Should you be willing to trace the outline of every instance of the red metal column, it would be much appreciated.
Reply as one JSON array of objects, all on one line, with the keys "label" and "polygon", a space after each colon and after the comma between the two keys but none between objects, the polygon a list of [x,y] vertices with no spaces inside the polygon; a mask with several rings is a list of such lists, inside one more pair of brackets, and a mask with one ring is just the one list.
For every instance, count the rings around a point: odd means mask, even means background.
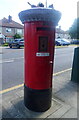
[{"label": "red metal column", "polygon": [[[26,22],[24,26],[25,27],[25,31],[24,33],[25,39],[24,37],[25,41],[25,85],[30,88],[35,89],[41,90],[42,89],[48,89],[53,85],[51,84],[52,78],[52,71],[54,52],[54,46],[55,42],[54,44],[55,38],[55,29],[52,25],[51,23],[50,26],[47,26],[43,25],[43,22],[29,22],[31,23]],[[47,37],[48,39],[46,45],[47,43],[47,51],[41,51],[40,53],[39,48],[40,45],[39,40],[40,37]],[[38,54],[42,54],[43,55],[38,55]],[[44,55],[47,54],[47,56]],[[45,30],[42,30],[43,29]]]}]

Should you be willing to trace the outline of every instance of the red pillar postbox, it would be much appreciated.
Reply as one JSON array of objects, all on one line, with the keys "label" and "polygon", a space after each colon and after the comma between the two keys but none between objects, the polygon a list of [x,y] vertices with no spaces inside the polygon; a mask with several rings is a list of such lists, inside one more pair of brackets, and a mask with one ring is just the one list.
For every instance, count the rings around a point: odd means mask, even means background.
[{"label": "red pillar postbox", "polygon": [[19,17],[22,22],[23,24],[24,22],[24,35],[25,45],[24,50],[25,48],[24,56],[25,60],[24,69],[25,67],[25,72],[24,77],[25,75],[24,88],[24,100],[25,106],[31,110],[36,111],[41,111],[39,112],[45,111],[50,108],[51,104],[52,92],[52,82],[53,66],[54,54],[55,36],[55,27],[57,24],[60,18],[60,13],[57,11],[53,9],[39,8],[35,8],[27,10],[26,10],[19,13]]}]

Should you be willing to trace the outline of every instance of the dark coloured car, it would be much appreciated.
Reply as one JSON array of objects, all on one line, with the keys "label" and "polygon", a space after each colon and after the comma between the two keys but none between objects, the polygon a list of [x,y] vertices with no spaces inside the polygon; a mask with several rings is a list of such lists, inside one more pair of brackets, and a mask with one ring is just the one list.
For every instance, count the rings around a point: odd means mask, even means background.
[{"label": "dark coloured car", "polygon": [[66,45],[68,45],[66,46],[70,45],[70,42],[68,40],[64,39],[60,39],[62,38],[58,39],[55,39],[55,45],[59,46],[64,45],[62,46]]},{"label": "dark coloured car", "polygon": [[24,46],[24,39],[15,39],[9,43],[9,46],[10,48],[14,47],[19,48],[23,46]]},{"label": "dark coloured car", "polygon": [[71,41],[71,44],[78,44],[79,46],[79,40],[75,39]]},{"label": "dark coloured car", "polygon": [[57,46],[61,46],[61,43],[59,41],[55,40],[55,45]]}]

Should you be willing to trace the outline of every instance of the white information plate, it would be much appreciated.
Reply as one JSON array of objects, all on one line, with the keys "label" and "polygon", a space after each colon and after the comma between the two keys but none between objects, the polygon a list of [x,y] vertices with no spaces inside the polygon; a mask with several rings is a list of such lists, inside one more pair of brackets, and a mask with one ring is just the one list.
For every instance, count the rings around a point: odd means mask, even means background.
[{"label": "white information plate", "polygon": [[36,56],[49,56],[51,54],[49,53],[36,53]]}]

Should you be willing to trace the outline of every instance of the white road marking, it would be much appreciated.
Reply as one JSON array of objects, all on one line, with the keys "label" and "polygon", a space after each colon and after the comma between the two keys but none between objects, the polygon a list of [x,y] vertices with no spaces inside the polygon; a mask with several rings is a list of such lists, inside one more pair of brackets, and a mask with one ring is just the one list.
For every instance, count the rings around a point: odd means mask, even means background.
[{"label": "white road marking", "polygon": [[13,61],[16,60],[24,58],[25,57],[21,57],[17,58],[5,59],[0,60],[0,64],[5,63],[15,62]]},{"label": "white road marking", "polygon": [[0,64],[5,63],[9,63],[14,62],[14,60],[2,61],[0,59]]}]

